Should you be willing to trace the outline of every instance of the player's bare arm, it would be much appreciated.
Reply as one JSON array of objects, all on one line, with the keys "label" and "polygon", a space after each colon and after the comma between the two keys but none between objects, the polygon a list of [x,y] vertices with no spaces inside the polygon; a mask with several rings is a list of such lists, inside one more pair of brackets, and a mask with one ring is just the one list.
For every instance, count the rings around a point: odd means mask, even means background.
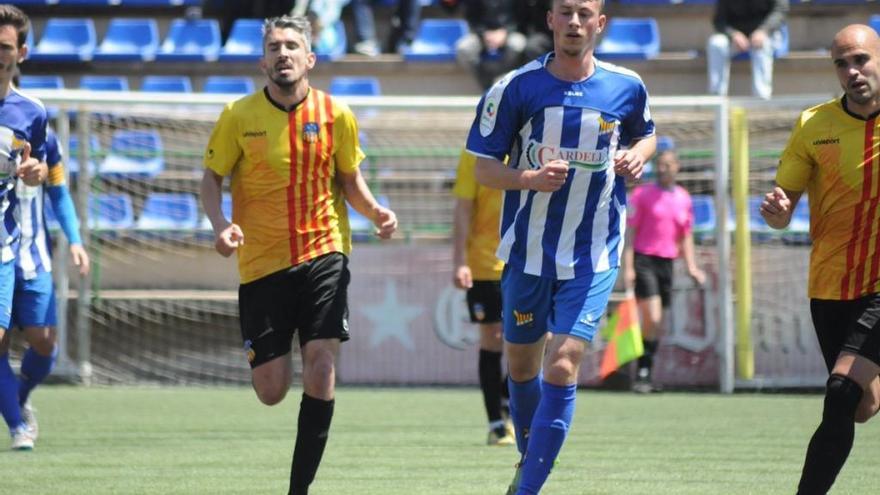
[{"label": "player's bare arm", "polygon": [[200,195],[203,207],[215,233],[215,248],[219,254],[225,257],[231,256],[237,248],[244,244],[244,236],[241,228],[224,217],[221,207],[223,177],[209,169],[205,169],[200,189]]},{"label": "player's bare arm", "polygon": [[396,214],[391,210],[379,204],[369,189],[359,169],[352,173],[337,172],[337,179],[349,204],[357,211],[371,220],[376,228],[375,234],[382,239],[389,239],[397,229],[398,224]]},{"label": "player's bare arm", "polygon": [[620,150],[615,154],[614,161],[614,169],[615,173],[624,177],[629,180],[637,180],[641,177],[646,162],[653,155],[656,150],[656,136],[654,135],[636,141],[629,149],[624,150]]},{"label": "player's bare arm", "polygon": [[765,195],[760,208],[760,213],[770,227],[777,229],[785,229],[789,224],[794,210],[800,197],[801,193],[793,191],[785,190],[777,185],[773,190]]},{"label": "player's bare arm", "polygon": [[567,179],[569,168],[568,162],[561,160],[552,160],[536,170],[523,170],[510,168],[500,161],[490,158],[478,157],[476,162],[475,173],[477,181],[484,186],[497,189],[508,190],[518,190],[529,189],[544,192],[553,192],[560,189]]},{"label": "player's bare arm", "polygon": [[454,212],[453,239],[453,264],[454,268],[453,279],[453,283],[456,288],[463,289],[468,289],[473,286],[472,273],[470,267],[466,264],[465,255],[467,238],[473,211],[473,200],[462,198],[457,198]]}]

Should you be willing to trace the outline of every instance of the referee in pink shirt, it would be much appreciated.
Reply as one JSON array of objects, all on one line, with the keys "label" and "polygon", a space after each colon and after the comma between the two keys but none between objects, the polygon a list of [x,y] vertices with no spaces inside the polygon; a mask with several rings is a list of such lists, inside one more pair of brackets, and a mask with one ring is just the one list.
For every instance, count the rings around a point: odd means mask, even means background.
[{"label": "referee in pink shirt", "polygon": [[637,392],[646,393],[660,390],[652,384],[651,374],[653,359],[664,324],[664,316],[671,302],[671,294],[674,260],[681,255],[686,265],[688,273],[696,283],[702,285],[706,274],[696,265],[692,232],[693,214],[691,198],[688,192],[676,183],[676,176],[680,167],[678,156],[671,147],[657,154],[655,162],[656,183],[641,185],[633,190],[627,206],[628,216],[625,249],[625,282],[628,290],[634,289],[639,310],[644,347],[644,354],[638,359],[638,374],[632,389]]}]

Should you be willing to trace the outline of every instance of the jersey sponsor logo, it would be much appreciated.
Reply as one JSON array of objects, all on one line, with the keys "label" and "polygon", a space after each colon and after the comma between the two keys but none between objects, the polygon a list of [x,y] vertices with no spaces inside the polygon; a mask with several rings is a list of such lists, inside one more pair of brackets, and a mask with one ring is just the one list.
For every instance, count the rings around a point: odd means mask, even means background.
[{"label": "jersey sponsor logo", "polygon": [[568,162],[569,166],[581,168],[591,171],[599,171],[608,168],[608,150],[585,150],[544,145],[543,143],[534,140],[530,140],[526,147],[526,154],[529,164],[532,169],[537,169],[554,160],[563,160]]},{"label": "jersey sponsor logo", "polygon": [[253,138],[256,137],[263,137],[267,136],[267,131],[265,130],[260,130],[256,131],[245,131],[242,135],[242,137],[248,138],[249,137]]},{"label": "jersey sponsor logo", "polygon": [[515,320],[516,327],[533,324],[534,320],[534,313],[523,313],[513,309],[513,313]]},{"label": "jersey sponsor logo", "polygon": [[824,145],[835,144],[840,144],[840,139],[838,138],[825,138],[823,139],[819,139],[812,142],[813,147],[814,146]]},{"label": "jersey sponsor logo", "polygon": [[318,123],[314,122],[306,122],[303,126],[302,138],[304,142],[309,143],[314,143],[318,141],[319,133],[319,127]]},{"label": "jersey sponsor logo", "polygon": [[480,120],[480,131],[483,136],[488,136],[494,129],[497,116],[497,104],[493,97],[494,96],[490,93],[485,102],[482,114]]}]

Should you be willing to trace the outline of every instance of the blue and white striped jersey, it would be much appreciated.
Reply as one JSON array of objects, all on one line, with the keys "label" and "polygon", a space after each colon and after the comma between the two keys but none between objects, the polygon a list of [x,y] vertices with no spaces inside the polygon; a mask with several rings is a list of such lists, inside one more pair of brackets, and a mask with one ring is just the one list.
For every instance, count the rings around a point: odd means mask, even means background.
[{"label": "blue and white striped jersey", "polygon": [[[44,208],[46,196],[44,186],[27,186],[22,180],[18,178],[16,189],[16,193],[19,202],[21,229],[20,245],[16,262],[16,274],[17,278],[28,280],[35,278],[39,272],[51,272],[51,256],[50,241],[45,223],[45,213]],[[46,148],[46,161],[49,168],[49,178],[54,177],[53,169],[62,165],[63,151],[54,133],[50,129],[47,133]]]},{"label": "blue and white striped jersey", "polygon": [[25,141],[31,144],[31,156],[44,161],[46,152],[45,147],[47,118],[46,111],[41,102],[23,94],[16,88],[10,86],[10,93],[0,101],[0,220],[0,262],[7,262],[13,259],[17,253],[20,230],[18,204],[16,193],[16,170],[20,163]]},{"label": "blue and white striped jersey", "polygon": [[647,90],[636,72],[598,61],[595,72],[584,81],[570,82],[557,79],[545,68],[553,56],[552,52],[510,73],[492,87],[482,99],[468,137],[467,150],[473,154],[502,161],[509,155],[508,166],[520,169],[536,169],[554,159],[567,160],[571,169],[561,190],[549,193],[526,190],[505,191],[500,227],[501,241],[496,254],[510,266],[529,274],[556,279],[567,279],[619,267],[623,246],[626,198],[625,179],[613,173],[613,158],[617,150],[628,146],[634,141],[654,134],[654,124],[650,114]]}]

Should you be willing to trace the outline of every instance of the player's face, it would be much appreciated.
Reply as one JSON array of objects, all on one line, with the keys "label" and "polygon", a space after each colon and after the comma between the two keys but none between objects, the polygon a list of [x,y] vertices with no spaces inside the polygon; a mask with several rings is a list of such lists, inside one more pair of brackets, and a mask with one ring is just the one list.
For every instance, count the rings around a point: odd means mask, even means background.
[{"label": "player's face", "polygon": [[601,0],[555,0],[548,14],[548,24],[553,33],[555,49],[569,56],[579,56],[595,47],[596,36],[604,29],[606,18],[601,12]]},{"label": "player's face", "polygon": [[656,167],[657,180],[661,185],[668,186],[674,183],[677,172],[679,171],[680,165],[675,154],[667,152],[665,153],[661,153],[656,159],[655,167]]},{"label": "player's face", "polygon": [[831,53],[837,75],[848,101],[859,105],[880,104],[880,52],[876,39],[872,39],[869,33],[854,31],[850,35],[841,37],[834,45]]},{"label": "player's face", "polygon": [[310,69],[314,67],[315,61],[315,54],[307,50],[303,35],[290,28],[282,29],[277,27],[267,34],[264,45],[264,52],[261,62],[261,67],[271,82],[283,89],[289,89],[295,87],[307,74]]},{"label": "player's face", "polygon": [[8,24],[0,26],[0,81],[10,81],[15,71],[17,66],[23,59],[26,53],[26,46],[18,47],[18,33],[14,26]]}]

